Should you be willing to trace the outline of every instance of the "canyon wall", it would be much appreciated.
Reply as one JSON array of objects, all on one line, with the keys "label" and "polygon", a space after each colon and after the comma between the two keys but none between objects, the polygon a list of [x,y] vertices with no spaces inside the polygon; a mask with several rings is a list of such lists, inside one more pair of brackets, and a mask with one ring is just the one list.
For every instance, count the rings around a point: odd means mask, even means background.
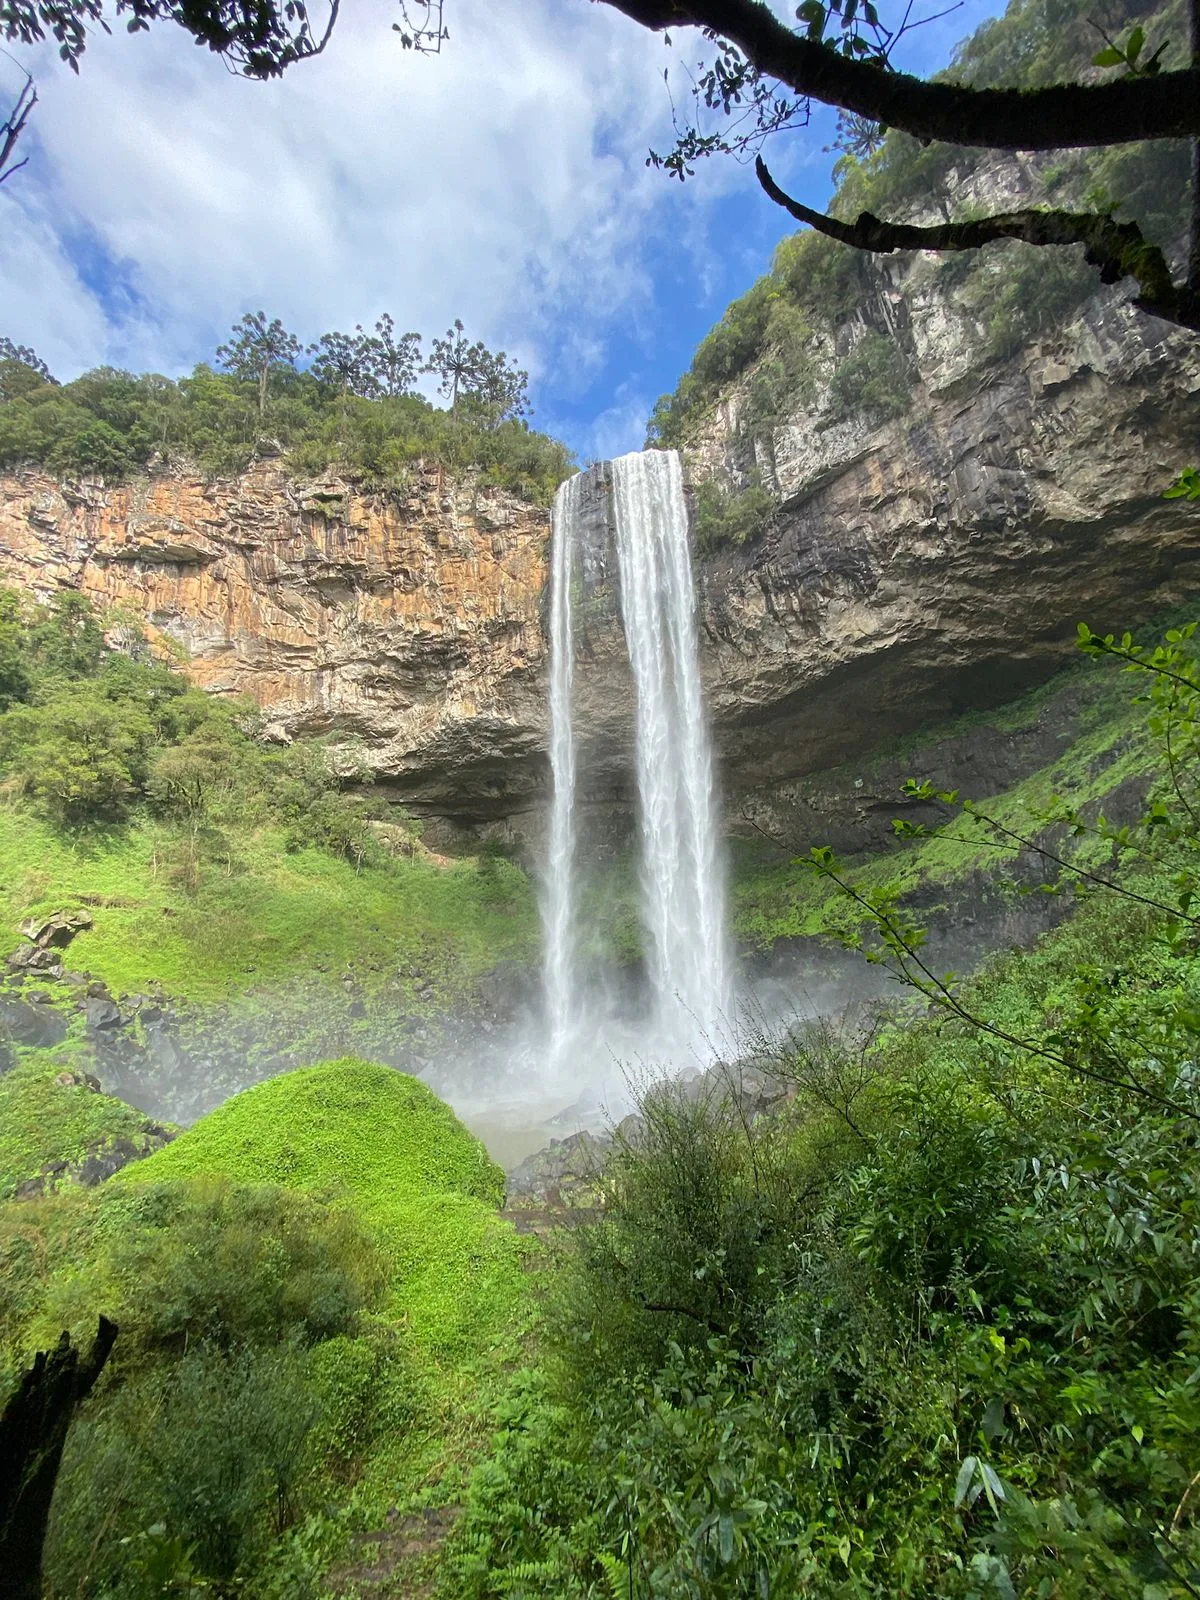
[{"label": "canyon wall", "polygon": [[[874,325],[900,324],[916,373],[907,413],[877,426],[863,413],[831,422],[820,395],[751,434],[743,424],[747,385],[734,386],[703,422],[685,455],[692,478],[719,473],[735,485],[756,470],[779,506],[757,537],[701,562],[703,669],[731,812],[747,790],[775,791],[949,713],[1007,699],[1070,659],[1075,621],[1122,628],[1200,589],[1200,507],[1161,496],[1179,469],[1200,459],[1200,347],[1195,339],[1130,310],[1113,290],[1095,295],[1065,329],[1004,363],[980,359],[975,332],[922,257],[881,269],[858,317],[826,340],[825,378]],[[378,497],[336,480],[295,482],[278,459],[264,459],[238,480],[209,483],[179,470],[126,486],[60,482],[32,467],[0,476],[0,579],[41,595],[74,586],[171,647],[209,691],[253,697],[271,735],[324,734],[352,743],[397,800],[468,825],[530,813],[547,793],[544,603],[549,514],[500,491],[432,469],[417,473],[405,496]],[[631,712],[602,474],[594,480],[594,530],[578,609],[586,791],[596,802],[627,803]]]}]

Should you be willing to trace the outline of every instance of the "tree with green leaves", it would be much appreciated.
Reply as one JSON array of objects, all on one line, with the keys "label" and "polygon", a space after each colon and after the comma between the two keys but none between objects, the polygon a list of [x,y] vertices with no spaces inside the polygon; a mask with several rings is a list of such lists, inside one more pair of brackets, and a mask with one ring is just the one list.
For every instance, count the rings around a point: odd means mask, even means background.
[{"label": "tree with green leaves", "polygon": [[238,378],[255,382],[257,387],[259,418],[265,416],[271,378],[281,372],[294,370],[296,360],[302,349],[300,341],[286,329],[277,317],[268,322],[264,312],[246,313],[232,330],[229,341],[219,346],[216,355],[219,364]]},{"label": "tree with green leaves", "polygon": [[528,408],[528,373],[514,364],[504,351],[492,352],[480,341],[467,341],[462,320],[457,318],[444,337],[432,341],[430,357],[423,370],[439,376],[439,394],[450,401],[451,411],[458,412],[460,399],[467,397],[495,423],[525,414]]},{"label": "tree with green leaves", "polygon": [[54,385],[56,381],[52,376],[48,367],[32,347],[18,344],[6,336],[0,336],[0,402],[16,399],[30,393],[44,385]]},{"label": "tree with green leaves", "polygon": [[472,343],[466,339],[463,321],[457,318],[444,337],[432,340],[430,356],[422,370],[439,377],[439,395],[450,401],[451,411],[457,410],[460,393],[469,392],[479,373],[481,360],[487,352],[481,342]]},{"label": "tree with green leaves", "polygon": [[323,387],[340,396],[351,394],[370,399],[378,394],[380,386],[375,374],[375,365],[372,339],[364,333],[361,325],[357,325],[353,335],[336,332],[323,334],[316,342],[308,347],[308,353],[312,358],[309,370]]},{"label": "tree with green leaves", "polygon": [[421,360],[421,334],[410,331],[396,337],[393,318],[385,312],[376,323],[374,336],[368,340],[369,369],[379,392],[391,397],[412,393],[416,377],[423,368]]}]

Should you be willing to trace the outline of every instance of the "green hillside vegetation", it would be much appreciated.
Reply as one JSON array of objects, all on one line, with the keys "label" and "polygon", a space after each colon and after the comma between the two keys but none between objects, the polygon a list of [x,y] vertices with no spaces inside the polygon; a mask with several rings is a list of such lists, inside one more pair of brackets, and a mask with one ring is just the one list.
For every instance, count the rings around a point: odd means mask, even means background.
[{"label": "green hillside vegetation", "polygon": [[[1064,807],[1100,813],[1123,785],[1145,786],[1158,769],[1161,754],[1118,674],[1093,667],[1088,672],[1078,729],[1065,753],[1004,791],[979,802],[982,811],[1009,835],[979,826],[913,836],[897,835],[890,850],[865,852],[844,862],[846,881],[866,895],[889,888],[926,906],[954,901],[957,890],[969,884],[972,898],[981,892],[975,875],[992,880],[991,894],[1013,898],[1029,889],[1016,886],[1014,869],[1024,862],[1040,866],[1025,840],[1042,838],[1055,849],[1063,843],[1053,820]],[[845,924],[846,898],[812,870],[806,854],[812,839],[787,839],[786,829],[776,845],[756,836],[737,842],[731,884],[732,922],[743,950],[768,949],[781,938],[816,937]],[[925,744],[949,741],[966,728],[993,727],[998,736],[1008,729],[1033,725],[1071,679],[1058,678],[1007,706],[924,731]],[[899,741],[854,764],[854,774],[870,784],[873,772],[897,765],[911,741]],[[1105,859],[1108,843],[1088,838],[1074,848],[1080,865]],[[894,797],[898,814],[904,809],[899,788]],[[837,771],[822,775],[825,782],[837,781]]]},{"label": "green hillside vegetation", "polygon": [[[1047,889],[1077,897],[1076,914],[1031,950],[999,957],[967,984],[922,969],[922,929],[882,890],[848,902],[842,932],[907,975],[913,999],[853,1032],[813,1023],[766,1058],[791,1095],[773,1115],[754,1119],[737,1100],[738,1071],[698,1096],[690,1087],[652,1092],[606,1170],[604,1217],[573,1235],[548,1305],[539,1365],[516,1378],[492,1458],[478,1466],[447,1558],[444,1594],[457,1597],[732,1596],[901,1597],[1180,1600],[1193,1592],[1200,1541],[1194,1490],[1200,1303],[1196,1291],[1200,1100],[1194,1066],[1200,1031],[1200,924],[1196,916],[1200,671],[1189,626],[1144,653],[1129,641],[1084,639],[1089,651],[1129,663],[1143,694],[1142,737],[1157,749],[1156,779],[1135,823],[1118,828],[1090,806],[1055,806],[1063,862],[1044,862]],[[846,872],[821,850],[810,863],[825,891]],[[976,825],[957,796],[939,842]],[[1007,814],[1029,839],[1044,823]]]},{"label": "green hillside vegetation", "polygon": [[[116,1097],[99,1093],[70,1070],[64,1057],[55,1052],[34,1050],[0,1077],[0,1201],[10,1199],[19,1186],[40,1179],[49,1189],[61,1182],[71,1182],[78,1168],[90,1157],[104,1155],[121,1148],[137,1154],[155,1148],[158,1141],[147,1133],[148,1119]],[[43,1176],[58,1165],[65,1165],[66,1173]]]},{"label": "green hillside vegetation", "polygon": [[283,1076],[237,1096],[155,1155],[133,1164],[101,1188],[0,1206],[0,1351],[8,1378],[63,1326],[86,1338],[101,1310],[121,1325],[117,1352],[97,1398],[73,1433],[55,1507],[48,1557],[49,1595],[74,1595],[83,1582],[129,1600],[198,1587],[258,1595],[317,1595],[319,1572],[358,1528],[376,1525],[388,1509],[452,1492],[458,1457],[478,1451],[497,1384],[527,1320],[524,1256],[512,1231],[496,1214],[504,1179],[452,1112],[416,1080],[372,1063],[347,1058]]},{"label": "green hillside vegetation", "polygon": [[298,341],[293,348],[267,349],[260,362],[254,351],[222,372],[204,362],[178,380],[102,367],[60,386],[41,365],[0,356],[0,468],[36,464],[64,477],[97,476],[112,484],[165,467],[195,468],[209,478],[228,477],[245,469],[257,453],[282,454],[287,471],[299,477],[339,471],[367,488],[403,493],[418,464],[439,465],[457,475],[475,471],[481,486],[498,485],[543,504],[573,467],[568,450],[511,413],[510,397],[494,401],[487,390],[459,395],[453,408],[442,409],[410,390],[415,368],[393,390],[354,369],[317,361],[297,369]]},{"label": "green hillside vegetation", "polygon": [[[177,999],[214,1003],[246,989],[267,989],[304,972],[316,990],[333,987],[349,965],[368,992],[386,987],[398,1008],[423,1009],[415,991],[433,986],[437,1006],[468,996],[474,980],[501,959],[530,959],[537,945],[536,916],[531,886],[517,865],[494,854],[437,864],[419,848],[419,826],[373,796],[361,780],[343,784],[318,740],[271,746],[259,739],[253,706],[210,698],[135,643],[133,655],[106,646],[101,620],[81,597],[65,592],[44,608],[0,591],[0,918],[13,940],[23,918],[82,903],[92,908],[95,926],[77,940],[69,959],[122,994],[160,986]],[[394,856],[369,825],[385,814],[407,840],[407,853]],[[410,977],[414,964],[428,977]]]},{"label": "green hillside vegetation", "polygon": [[[753,435],[815,392],[814,333],[828,334],[863,312],[879,279],[873,258],[806,229],[781,242],[771,270],[733,303],[700,345],[675,391],[659,399],[651,419],[648,442],[682,446],[718,396],[747,374],[751,383],[742,425]],[[1070,79],[1087,70],[1102,28],[1115,39],[1137,21],[1147,30],[1147,53],[1166,39],[1163,65],[1181,62],[1187,50],[1187,18],[1176,0],[1157,7],[1138,0],[1114,0],[1099,9],[1083,0],[1012,0],[1003,16],[987,22],[961,46],[945,77],[978,85],[1033,85]],[[1038,335],[1061,325],[1100,285],[1076,248],[1038,248],[1012,242],[937,259],[941,283],[986,326],[986,359],[1005,360]],[[1136,214],[1151,239],[1171,250],[1183,235],[1189,166],[1186,145],[1182,142],[1073,153],[1038,167],[1046,204],[1112,209],[1116,215]],[[981,153],[943,143],[926,144],[893,129],[870,155],[847,151],[836,165],[836,191],[828,209],[849,220],[865,209],[888,218],[905,218],[915,206],[956,214],[952,196],[984,159]],[[879,326],[868,331],[833,374],[825,420],[834,422],[857,412],[879,422],[906,411],[915,379],[904,335]],[[729,530],[700,516],[697,534],[706,546],[730,541]],[[749,514],[734,518],[734,542],[762,524]]]}]

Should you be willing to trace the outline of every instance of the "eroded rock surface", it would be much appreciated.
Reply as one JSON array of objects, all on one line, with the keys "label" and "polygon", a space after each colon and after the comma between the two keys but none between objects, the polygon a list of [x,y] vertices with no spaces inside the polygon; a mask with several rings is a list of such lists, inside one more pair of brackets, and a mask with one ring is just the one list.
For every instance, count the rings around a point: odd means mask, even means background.
[{"label": "eroded rock surface", "polygon": [[398,797],[438,809],[492,815],[497,797],[530,789],[541,766],[541,668],[544,650],[539,614],[549,522],[545,511],[469,481],[455,483],[438,470],[416,474],[406,496],[373,496],[335,480],[296,484],[276,460],[265,460],[237,480],[210,483],[184,472],[159,475],[123,488],[91,482],[65,485],[32,468],[0,478],[0,581],[16,582],[43,597],[64,585],[80,589],[101,606],[119,605],[143,619],[150,634],[183,649],[195,680],[215,694],[249,694],[265,710],[267,731],[281,737],[328,733],[359,744],[371,768],[394,783]]},{"label": "eroded rock surface", "polygon": [[[1006,701],[1071,658],[1075,621],[1119,629],[1194,594],[1200,584],[1200,511],[1161,494],[1181,468],[1200,459],[1200,354],[1194,339],[1129,309],[1112,290],[1096,295],[1061,333],[1002,365],[982,360],[973,326],[921,258],[879,274],[876,294],[825,351],[825,381],[867,326],[901,324],[918,374],[908,414],[877,427],[865,416],[830,425],[819,394],[752,438],[741,425],[747,394],[736,387],[717,407],[687,454],[692,475],[721,471],[735,483],[757,468],[781,504],[761,538],[701,563],[703,670],[730,815],[737,819],[749,790],[760,796],[873,749],[882,741],[966,708]],[[335,479],[299,484],[268,459],[237,480],[207,484],[189,473],[164,474],[130,486],[64,485],[32,468],[0,478],[0,577],[43,596],[64,585],[135,613],[155,635],[184,648],[196,680],[215,693],[252,695],[275,736],[328,733],[352,743],[395,799],[467,825],[515,817],[531,828],[547,791],[544,616],[548,514],[498,490],[420,472],[404,497],[370,495]],[[577,673],[584,795],[598,810],[628,805],[632,703],[601,473],[594,479]]]}]

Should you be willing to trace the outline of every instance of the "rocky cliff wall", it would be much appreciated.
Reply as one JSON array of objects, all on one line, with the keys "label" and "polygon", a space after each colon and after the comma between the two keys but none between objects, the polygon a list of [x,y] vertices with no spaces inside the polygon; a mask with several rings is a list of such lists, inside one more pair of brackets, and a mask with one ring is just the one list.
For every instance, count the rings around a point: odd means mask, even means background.
[{"label": "rocky cliff wall", "polygon": [[544,651],[539,609],[549,528],[547,514],[503,492],[451,480],[436,469],[417,475],[407,498],[371,496],[336,481],[294,483],[272,459],[235,481],[206,484],[194,475],[174,472],[121,488],[87,482],[65,486],[35,469],[0,477],[0,582],[15,583],[43,597],[63,585],[80,589],[102,607],[117,607],[183,656],[196,680],[213,693],[250,695],[264,709],[267,731],[277,737],[322,733],[357,742],[370,765],[406,800],[440,810],[487,815],[539,781],[543,750],[541,673]]},{"label": "rocky cliff wall", "polygon": [[[731,816],[743,803],[961,709],[1004,701],[1070,659],[1075,621],[1122,628],[1200,590],[1200,509],[1161,495],[1181,467],[1200,459],[1200,344],[1101,293],[1053,337],[1002,364],[980,360],[969,324],[920,258],[881,273],[859,319],[830,338],[823,381],[882,318],[901,324],[916,374],[907,414],[876,426],[866,414],[831,424],[820,394],[752,434],[744,427],[745,385],[724,396],[686,454],[692,477],[720,472],[735,483],[757,464],[780,504],[760,537],[701,563],[703,669]],[[0,477],[0,578],[43,595],[65,584],[127,611],[184,652],[198,681],[214,692],[252,694],[274,734],[322,733],[354,741],[395,798],[467,825],[535,813],[547,789],[543,607],[549,516],[503,492],[424,472],[405,498],[378,498],[336,481],[296,483],[271,459],[232,483],[168,474],[126,487],[59,483],[35,469]],[[596,484],[578,673],[587,793],[600,808],[627,804],[631,705],[601,477]]]},{"label": "rocky cliff wall", "polygon": [[[707,677],[726,763],[749,788],[789,779],[853,757],[883,739],[962,710],[1002,702],[1070,659],[1076,621],[1120,629],[1197,593],[1200,582],[1200,518],[1194,505],[1162,499],[1163,488],[1200,453],[1200,342],[1099,295],[1058,335],[1006,364],[965,366],[961,339],[945,333],[950,313],[927,299],[928,319],[944,336],[912,339],[916,378],[907,414],[872,429],[862,416],[826,430],[808,407],[755,440],[755,450],[772,456],[770,478],[781,506],[759,541],[709,563],[704,574]],[[721,451],[736,471],[738,395],[733,395],[695,453],[709,468]],[[906,303],[911,309],[929,289],[919,282]]]}]

